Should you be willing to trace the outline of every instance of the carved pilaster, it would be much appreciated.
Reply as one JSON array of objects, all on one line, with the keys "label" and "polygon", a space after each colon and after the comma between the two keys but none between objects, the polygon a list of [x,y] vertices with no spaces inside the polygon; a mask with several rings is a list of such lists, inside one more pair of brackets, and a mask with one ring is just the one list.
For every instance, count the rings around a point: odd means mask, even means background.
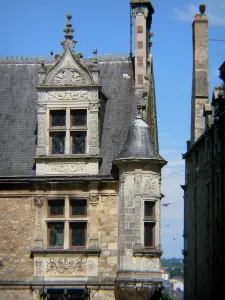
[{"label": "carved pilaster", "polygon": [[46,109],[47,111],[46,105],[41,105],[39,104],[37,108],[38,110],[38,126],[37,130],[38,134],[38,142],[37,151],[37,155],[44,155],[45,153],[45,140],[46,122]]},{"label": "carved pilaster", "polygon": [[91,125],[90,132],[91,137],[90,138],[90,149],[89,151],[90,155],[98,155],[99,153],[99,119],[98,115],[99,107],[99,102],[93,101],[91,102],[90,103],[90,121]]},{"label": "carved pilaster", "polygon": [[142,175],[140,174],[135,174],[134,181],[135,185],[134,186],[135,192],[134,190],[135,198],[135,244],[137,245],[141,245],[141,204],[142,182]]},{"label": "carved pilaster", "polygon": [[119,248],[119,261],[120,263],[119,268],[121,269],[123,268],[124,260],[125,245],[124,230],[125,210],[124,212],[125,206],[124,191],[124,187],[126,179],[126,177],[125,175],[121,175],[120,178],[120,189],[119,208]]},{"label": "carved pilaster", "polygon": [[34,203],[36,207],[36,212],[35,227],[35,231],[34,248],[37,249],[42,249],[43,247],[43,207],[45,199],[46,198],[40,197],[35,197],[34,199]]}]

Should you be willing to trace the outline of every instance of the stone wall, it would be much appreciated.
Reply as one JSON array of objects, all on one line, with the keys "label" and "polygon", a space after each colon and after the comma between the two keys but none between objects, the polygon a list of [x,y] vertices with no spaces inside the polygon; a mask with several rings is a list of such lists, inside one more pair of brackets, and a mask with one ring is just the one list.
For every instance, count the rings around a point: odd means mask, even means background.
[{"label": "stone wall", "polygon": [[0,210],[1,214],[0,223],[0,239],[1,243],[0,250],[0,280],[26,280],[33,276],[33,262],[30,256],[30,252],[33,246],[34,216],[34,212],[33,197],[18,197],[16,198],[0,198]]},{"label": "stone wall", "polygon": [[32,290],[28,289],[14,289],[12,290],[0,290],[0,299],[3,300],[7,299],[8,300],[32,300],[33,298],[33,294]]}]

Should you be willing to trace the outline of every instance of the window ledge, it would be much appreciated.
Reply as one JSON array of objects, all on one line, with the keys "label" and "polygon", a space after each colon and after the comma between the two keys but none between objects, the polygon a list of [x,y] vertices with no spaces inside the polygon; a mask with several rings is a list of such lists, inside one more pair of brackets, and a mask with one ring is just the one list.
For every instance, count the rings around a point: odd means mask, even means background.
[{"label": "window ledge", "polygon": [[159,257],[164,253],[161,250],[153,248],[144,248],[140,249],[136,249],[133,251],[133,255],[136,256],[146,256]]},{"label": "window ledge", "polygon": [[84,158],[86,160],[88,159],[93,160],[93,158],[100,161],[101,159],[101,157],[97,155],[95,157],[93,154],[93,156],[85,154],[80,155],[74,154],[69,155],[65,154],[61,154],[57,155],[41,156],[35,157],[35,161],[38,162],[55,161],[55,160],[59,161],[59,160],[63,161],[72,160],[81,160],[81,162]]},{"label": "window ledge", "polygon": [[37,255],[39,256],[42,255],[44,256],[54,254],[70,254],[68,255],[75,254],[80,254],[88,256],[100,256],[101,250],[97,249],[35,249],[31,251],[30,257],[32,258]]}]

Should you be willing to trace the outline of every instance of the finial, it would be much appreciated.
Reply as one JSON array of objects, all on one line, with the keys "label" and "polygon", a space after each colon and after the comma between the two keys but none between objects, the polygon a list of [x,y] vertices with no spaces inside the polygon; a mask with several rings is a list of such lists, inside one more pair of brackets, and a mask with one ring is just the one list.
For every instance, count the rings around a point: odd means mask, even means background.
[{"label": "finial", "polygon": [[201,15],[205,15],[206,7],[206,5],[205,4],[201,4],[199,7],[199,10]]},{"label": "finial", "polygon": [[141,111],[142,109],[142,105],[138,104],[137,107],[137,114],[136,119],[142,119],[142,115]]}]

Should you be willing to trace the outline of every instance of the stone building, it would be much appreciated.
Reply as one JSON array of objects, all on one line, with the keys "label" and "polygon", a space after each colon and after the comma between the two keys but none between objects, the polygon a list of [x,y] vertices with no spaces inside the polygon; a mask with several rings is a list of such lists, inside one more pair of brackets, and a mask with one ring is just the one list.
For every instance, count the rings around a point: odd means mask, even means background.
[{"label": "stone building", "polygon": [[151,1],[131,1],[130,5],[135,23],[135,56],[97,58],[96,50],[92,59],[85,59],[76,51],[70,14],[65,29],[65,39],[62,43],[63,52],[51,60],[9,58],[0,61],[0,99],[1,105],[0,150],[1,154],[0,185],[0,299],[138,299],[150,299],[154,295],[157,300],[162,282],[160,258],[162,253],[161,244],[161,169],[166,163],[159,154],[153,64],[151,51],[150,30],[154,10]]},{"label": "stone building", "polygon": [[222,278],[225,264],[224,259],[224,242],[225,238],[224,217],[224,138],[225,129],[224,125],[225,97],[224,85],[225,79],[225,62],[220,69],[220,77],[223,81],[220,87],[214,89],[211,105],[209,98],[208,52],[208,20],[205,14],[205,5],[200,5],[200,13],[195,16],[193,28],[194,57],[192,107],[191,140],[187,142],[187,151],[183,156],[186,164],[185,185],[183,186],[184,192],[185,209],[184,210],[184,260],[185,300],[194,299],[198,300],[203,299],[220,299],[223,292]]}]

